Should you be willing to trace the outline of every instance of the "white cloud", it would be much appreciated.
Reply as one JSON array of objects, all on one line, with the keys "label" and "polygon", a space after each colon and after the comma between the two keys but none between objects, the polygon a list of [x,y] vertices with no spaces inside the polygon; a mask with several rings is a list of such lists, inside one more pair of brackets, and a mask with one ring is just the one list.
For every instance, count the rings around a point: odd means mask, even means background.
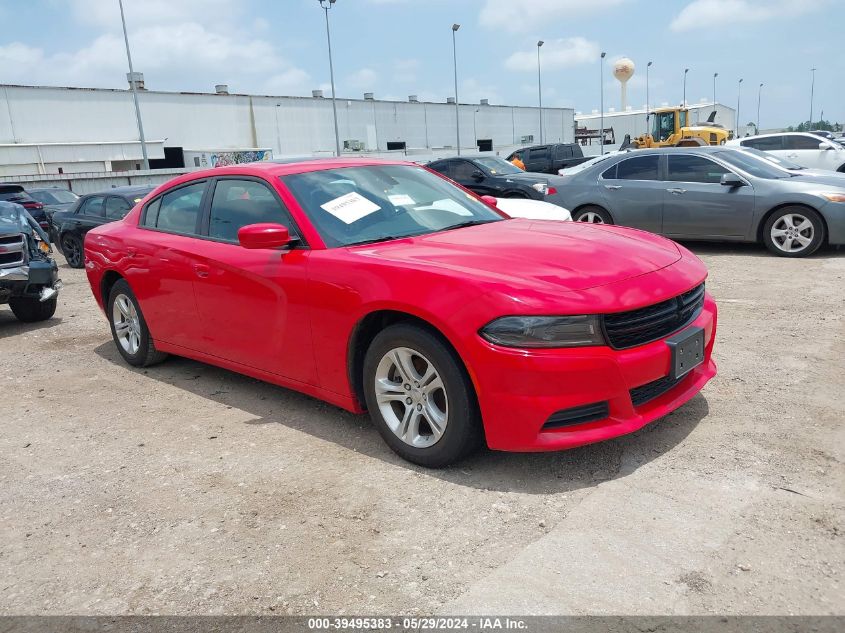
[{"label": "white cloud", "polygon": [[[280,55],[275,44],[256,35],[266,26],[259,20],[240,18],[239,9],[229,6],[240,4],[222,0],[147,0],[143,2],[124,2],[135,69],[144,73],[147,89],[212,90],[215,83],[228,83],[233,92],[262,90],[279,94],[307,94],[310,82],[308,74]],[[42,48],[15,42],[0,46],[0,82],[101,87],[125,87],[126,59],[117,3],[110,0],[74,0],[70,3],[73,23],[101,32],[81,48],[47,54]]]},{"label": "white cloud", "polygon": [[378,79],[378,73],[370,68],[361,68],[348,76],[345,83],[354,89],[362,90],[372,92]]},{"label": "white cloud", "polygon": [[459,96],[461,103],[479,103],[480,99],[487,98],[491,104],[504,103],[498,90],[494,85],[488,84],[484,84],[473,78],[469,78],[461,81]]},{"label": "white cloud", "polygon": [[[588,63],[598,62],[600,58],[600,47],[596,43],[581,37],[573,37],[546,41],[541,51],[542,68],[547,70],[566,68]],[[537,72],[537,47],[533,46],[530,50],[515,52],[505,60],[505,66],[508,70]]]},{"label": "white cloud", "polygon": [[670,28],[674,31],[684,31],[698,29],[712,21],[714,15],[726,24],[735,25],[745,23],[755,23],[777,18],[787,18],[815,11],[827,4],[827,0],[802,0],[798,3],[794,0],[693,0],[671,21]]},{"label": "white cloud", "polygon": [[480,14],[480,22],[483,26],[494,29],[502,29],[514,32],[529,31],[561,19],[570,19],[590,14],[599,14],[629,0],[486,0]]}]

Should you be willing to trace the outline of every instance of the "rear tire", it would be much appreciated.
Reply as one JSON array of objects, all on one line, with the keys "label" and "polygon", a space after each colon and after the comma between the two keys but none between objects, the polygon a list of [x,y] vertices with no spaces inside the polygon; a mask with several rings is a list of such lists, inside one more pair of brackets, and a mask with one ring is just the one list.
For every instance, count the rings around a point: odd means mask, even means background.
[{"label": "rear tire", "polygon": [[54,315],[57,308],[57,302],[58,296],[56,295],[47,300],[42,302],[37,297],[14,297],[10,298],[9,303],[11,310],[19,321],[27,323],[38,322],[49,319]]},{"label": "rear tire", "polygon": [[573,213],[573,221],[600,224],[614,224],[608,212],[600,207],[593,205],[589,205],[579,209]]},{"label": "rear tire", "polygon": [[478,447],[483,436],[481,418],[472,384],[459,358],[438,336],[418,326],[400,323],[387,328],[376,336],[366,353],[363,370],[364,394],[371,417],[383,439],[402,458],[428,468],[444,467],[462,458]]},{"label": "rear tire", "polygon": [[788,206],[773,213],[766,221],[763,228],[763,241],[768,250],[776,255],[784,257],[806,257],[817,251],[825,240],[825,225],[820,215],[812,209],[800,206]]},{"label": "rear tire", "polygon": [[146,367],[163,361],[169,354],[157,350],[154,344],[139,304],[129,285],[124,279],[120,279],[113,286],[109,295],[106,312],[114,340],[118,350],[126,362],[137,367]]},{"label": "rear tire", "polygon": [[62,251],[69,266],[78,269],[83,267],[84,263],[83,247],[80,239],[74,235],[68,234],[61,237],[61,243]]}]

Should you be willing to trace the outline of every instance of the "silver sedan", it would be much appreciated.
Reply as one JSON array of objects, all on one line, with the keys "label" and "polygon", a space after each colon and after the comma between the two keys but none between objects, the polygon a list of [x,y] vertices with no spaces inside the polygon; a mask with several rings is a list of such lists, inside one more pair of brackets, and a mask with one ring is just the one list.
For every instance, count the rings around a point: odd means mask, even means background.
[{"label": "silver sedan", "polygon": [[719,240],[761,242],[776,255],[794,257],[809,256],[823,244],[845,244],[845,175],[805,176],[791,172],[750,153],[723,147],[644,149],[611,157],[590,167],[561,178],[557,185],[559,195],[575,221],[619,224],[639,228],[683,240]]}]

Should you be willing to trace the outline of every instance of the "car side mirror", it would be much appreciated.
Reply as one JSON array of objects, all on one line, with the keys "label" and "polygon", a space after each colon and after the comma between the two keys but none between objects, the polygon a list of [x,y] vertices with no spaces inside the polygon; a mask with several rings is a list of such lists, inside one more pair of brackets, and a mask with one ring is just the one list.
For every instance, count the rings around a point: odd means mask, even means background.
[{"label": "car side mirror", "polygon": [[731,187],[740,187],[746,184],[737,174],[733,173],[726,173],[721,176],[720,183],[721,185]]},{"label": "car side mirror", "polygon": [[475,170],[472,174],[471,176],[474,181],[479,182],[483,181],[485,177],[483,173],[479,170]]},{"label": "car side mirror", "polygon": [[483,195],[482,197],[481,195],[481,200],[487,204],[495,208],[498,208],[497,204],[497,200],[495,197],[488,195]]},{"label": "car side mirror", "polygon": [[818,148],[821,150],[830,150],[835,149],[830,145],[826,143],[822,142],[820,142]]},{"label": "car side mirror", "polygon": [[243,226],[238,231],[238,239],[241,246],[247,249],[271,249],[283,247],[289,245],[292,240],[287,227],[280,224],[270,223],[260,223]]}]

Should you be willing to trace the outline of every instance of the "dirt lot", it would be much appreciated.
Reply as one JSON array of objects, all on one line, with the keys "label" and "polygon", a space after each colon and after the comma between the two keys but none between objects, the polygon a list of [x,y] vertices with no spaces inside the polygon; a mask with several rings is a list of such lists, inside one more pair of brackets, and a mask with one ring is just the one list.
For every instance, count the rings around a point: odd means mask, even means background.
[{"label": "dirt lot", "polygon": [[483,452],[449,471],[428,471],[403,463],[386,448],[369,422],[307,397],[178,357],[143,371],[122,363],[82,272],[62,267],[64,287],[55,319],[35,326],[17,324],[8,308],[0,308],[0,388],[4,394],[0,446],[0,614],[434,613],[843,614],[845,452],[845,251],[827,251],[807,260],[779,259],[754,246],[692,245],[712,270],[708,285],[721,307],[716,352],[721,374],[686,407],[632,435],[606,443],[555,454],[519,455]]}]

